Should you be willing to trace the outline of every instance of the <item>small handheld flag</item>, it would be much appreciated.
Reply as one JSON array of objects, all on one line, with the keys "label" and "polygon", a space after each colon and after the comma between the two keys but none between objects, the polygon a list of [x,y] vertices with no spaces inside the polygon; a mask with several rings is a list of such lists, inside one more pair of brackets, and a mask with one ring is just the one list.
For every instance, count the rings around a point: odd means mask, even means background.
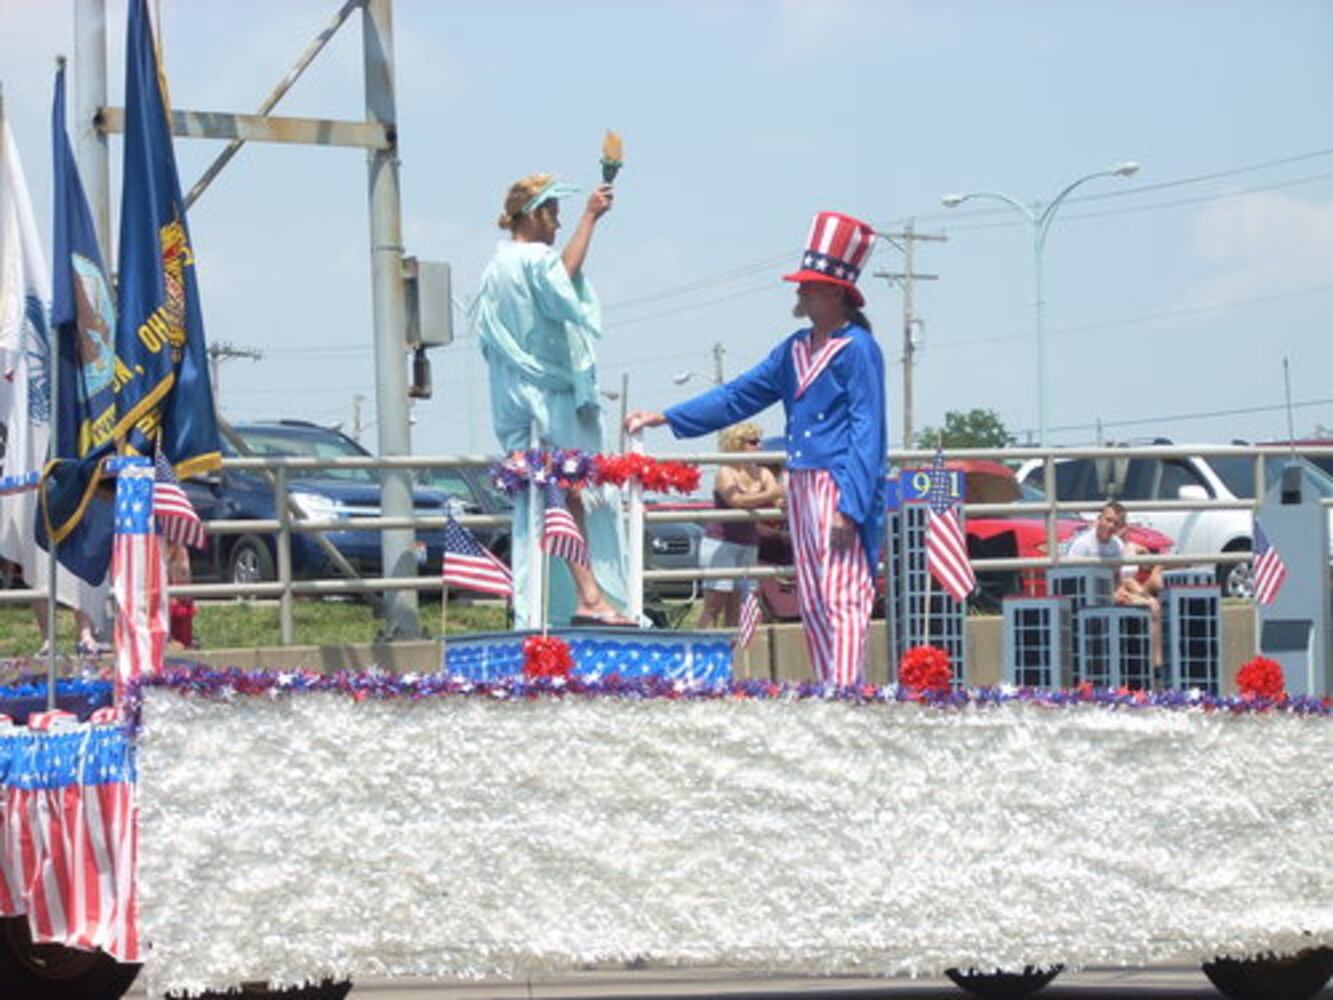
[{"label": "small handheld flag", "polygon": [[446,585],[507,598],[512,597],[512,576],[509,568],[492,553],[485,549],[470,532],[450,516],[444,527],[444,552],[442,562],[442,582]]},{"label": "small handheld flag", "polygon": [[949,477],[944,467],[942,452],[937,448],[929,474],[931,483],[928,499],[928,517],[925,535],[927,569],[933,578],[957,601],[964,601],[976,587],[976,578],[968,559],[965,534],[962,527],[957,504],[948,493]]},{"label": "small handheld flag", "polygon": [[565,560],[571,564],[589,567],[589,558],[587,544],[576,522],[565,505],[563,493],[555,483],[547,481],[544,488],[546,510],[543,519],[542,549],[549,554]]},{"label": "small handheld flag", "polygon": [[762,616],[761,608],[755,592],[752,588],[747,592],[740,611],[738,631],[733,643],[736,648],[743,649],[748,648],[753,639],[756,628]]},{"label": "small handheld flag", "polygon": [[154,463],[155,479],[153,494],[153,510],[157,523],[157,531],[170,543],[188,545],[197,549],[206,549],[207,539],[202,522],[175,474],[174,470],[163,452],[159,450],[156,454]]},{"label": "small handheld flag", "polygon": [[1287,570],[1280,555],[1256,520],[1254,526],[1253,553],[1253,572],[1254,598],[1257,603],[1267,605],[1274,601],[1287,576]]}]

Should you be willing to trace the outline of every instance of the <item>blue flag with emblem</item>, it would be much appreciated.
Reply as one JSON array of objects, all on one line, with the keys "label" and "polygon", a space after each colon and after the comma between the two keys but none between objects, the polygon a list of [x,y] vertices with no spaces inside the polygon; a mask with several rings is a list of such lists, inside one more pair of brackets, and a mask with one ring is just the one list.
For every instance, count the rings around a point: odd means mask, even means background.
[{"label": "blue flag with emblem", "polygon": [[62,64],[56,75],[52,117],[54,206],[52,324],[55,329],[59,370],[55,437],[43,484],[42,501],[36,517],[35,536],[42,548],[49,548],[48,537],[57,540],[57,560],[76,575],[95,585],[105,577],[110,558],[113,510],[109,498],[98,495],[102,459],[114,448],[115,400],[114,304],[91,214],[68,137],[65,122],[65,68]]},{"label": "blue flag with emblem", "polygon": [[119,303],[115,340],[116,366],[114,378],[117,417],[113,433],[131,453],[151,454],[155,440],[182,478],[219,467],[220,447],[210,382],[194,252],[189,234],[172,145],[168,104],[145,0],[129,0],[127,37],[124,157],[119,266]]}]

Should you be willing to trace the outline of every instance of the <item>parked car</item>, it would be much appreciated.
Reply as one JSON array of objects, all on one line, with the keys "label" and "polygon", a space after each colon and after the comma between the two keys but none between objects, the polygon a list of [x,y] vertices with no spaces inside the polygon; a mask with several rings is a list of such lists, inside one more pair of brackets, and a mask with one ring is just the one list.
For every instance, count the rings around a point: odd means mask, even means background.
[{"label": "parked car", "polygon": [[[970,559],[1033,558],[1047,554],[1047,537],[1044,511],[1035,508],[1032,512],[991,517],[968,517],[964,526]],[[945,469],[964,473],[964,503],[1028,503],[1045,504],[1045,494],[1031,485],[1020,483],[1012,469],[1001,463],[982,460],[956,460],[945,462]],[[978,573],[978,586],[969,603],[979,611],[997,611],[1004,596],[1021,593],[1044,594],[1044,575],[1043,571],[987,570]],[[771,620],[797,620],[799,616],[794,580],[761,580],[760,592],[764,609]],[[759,562],[770,564],[791,564],[790,543],[784,528],[760,543]],[[1156,554],[1170,549],[1172,541],[1163,534],[1141,525],[1130,525],[1126,537]],[[1063,545],[1088,526],[1088,522],[1076,517],[1065,516],[1056,520],[1057,543]],[[883,614],[883,578],[876,580],[875,616]]]},{"label": "parked car", "polygon": [[[232,425],[221,441],[223,457],[301,456],[326,458],[365,457],[371,454],[340,431],[303,421],[281,420]],[[289,496],[304,517],[343,519],[380,516],[380,483],[374,469],[329,469],[297,473],[288,480]],[[262,471],[225,469],[221,473],[189,479],[183,485],[202,520],[271,519],[277,516],[272,482]],[[221,579],[242,584],[276,579],[276,538],[267,532],[236,535],[210,535],[208,550],[192,553],[192,570],[195,580]],[[334,530],[323,535],[359,574],[371,576],[381,575],[380,534],[374,530]],[[329,577],[339,575],[334,561],[312,533],[294,532],[291,537],[292,575],[302,577]],[[438,572],[443,550],[443,532],[435,529],[416,532],[417,566],[425,572]],[[412,494],[416,515],[441,517],[447,508],[445,493],[417,488]]]},{"label": "parked car", "polygon": [[[644,566],[651,569],[697,569],[699,565],[699,552],[704,530],[702,525],[690,522],[648,522],[645,527],[644,550]],[[701,580],[662,581],[645,584],[645,604],[653,604],[665,601],[693,601],[702,595]],[[649,511],[707,510],[712,506],[708,501],[673,498],[646,498],[645,509]]]},{"label": "parked car", "polygon": [[[1254,460],[1246,456],[1208,456],[1187,454],[1182,457],[1121,458],[1117,457],[1056,459],[1055,473],[1059,500],[1095,502],[1112,498],[1126,502],[1162,500],[1251,500],[1255,498]],[[1149,510],[1133,512],[1133,521],[1170,537],[1178,554],[1248,552],[1252,546],[1253,516],[1250,510],[1201,510]],[[1225,596],[1246,597],[1253,595],[1250,563],[1217,564],[1214,571]],[[1302,458],[1325,496],[1333,496],[1333,477]],[[1043,473],[1041,460],[1030,460],[1019,469],[1020,480],[1040,483]],[[1283,462],[1265,462],[1265,492],[1280,475]]]},{"label": "parked car", "polygon": [[[998,517],[968,517],[965,523],[969,556],[973,559],[1030,558],[1045,556],[1048,551],[1045,512],[1039,508],[1030,513],[1009,514]],[[981,460],[965,460],[946,463],[946,468],[957,468],[965,473],[965,503],[1019,503],[1046,504],[1046,495],[1031,482],[1020,482],[1015,472],[1001,463]],[[1017,593],[1044,594],[1044,571],[1027,571],[984,571],[978,574],[978,588],[972,603],[981,610],[997,610],[1002,597]],[[1125,539],[1152,553],[1163,553],[1172,547],[1172,539],[1145,525],[1137,519],[1126,527]],[[1090,522],[1078,517],[1066,515],[1056,519],[1056,542],[1062,547],[1080,532],[1089,528]]]},{"label": "parked car", "polygon": [[1333,448],[1333,438],[1306,438],[1293,441],[1284,441],[1262,442],[1270,446],[1291,446],[1296,453],[1333,478],[1333,454],[1314,454],[1310,451],[1315,448]]},{"label": "parked car", "polygon": [[[510,498],[492,484],[485,469],[477,467],[427,468],[418,474],[419,486],[443,493],[447,498],[447,509],[454,516],[480,514],[484,515],[511,516],[512,504]],[[473,527],[469,529],[479,542],[503,561],[508,561],[511,547],[511,528],[507,525],[498,527]]]}]

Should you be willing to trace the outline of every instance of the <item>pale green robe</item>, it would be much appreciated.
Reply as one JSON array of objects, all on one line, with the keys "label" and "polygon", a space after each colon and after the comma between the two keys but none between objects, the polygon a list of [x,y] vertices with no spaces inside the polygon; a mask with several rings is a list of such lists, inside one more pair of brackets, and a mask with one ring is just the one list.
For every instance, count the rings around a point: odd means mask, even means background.
[{"label": "pale green robe", "polygon": [[[601,335],[601,315],[597,298],[587,277],[570,278],[558,253],[546,244],[502,241],[483,275],[470,318],[489,368],[493,427],[504,453],[528,448],[534,421],[541,448],[575,448],[590,454],[602,451],[603,437],[596,376],[594,345]],[[602,487],[582,491],[592,568],[606,597],[623,612],[627,593],[620,494],[616,488]],[[538,627],[527,621],[529,545],[527,492],[515,496],[511,557],[515,588],[514,608],[517,627]],[[550,623],[567,623],[577,603],[573,582],[563,559],[550,559]]]}]

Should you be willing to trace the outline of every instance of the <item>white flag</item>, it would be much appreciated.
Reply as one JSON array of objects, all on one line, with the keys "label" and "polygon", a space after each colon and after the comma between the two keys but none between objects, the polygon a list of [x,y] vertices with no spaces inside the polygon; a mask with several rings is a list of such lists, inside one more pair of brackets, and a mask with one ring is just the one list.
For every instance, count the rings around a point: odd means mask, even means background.
[{"label": "white flag", "polygon": [[[51,416],[50,393],[49,275],[39,239],[25,178],[9,124],[0,117],[0,421],[7,430],[0,479],[14,484],[41,471],[47,459]],[[27,490],[0,496],[0,556],[22,566],[27,586],[43,589],[47,582],[47,554],[34,543],[37,492]],[[99,625],[105,617],[107,585],[92,586],[63,570],[58,573],[57,592],[61,603],[82,609]]]}]

